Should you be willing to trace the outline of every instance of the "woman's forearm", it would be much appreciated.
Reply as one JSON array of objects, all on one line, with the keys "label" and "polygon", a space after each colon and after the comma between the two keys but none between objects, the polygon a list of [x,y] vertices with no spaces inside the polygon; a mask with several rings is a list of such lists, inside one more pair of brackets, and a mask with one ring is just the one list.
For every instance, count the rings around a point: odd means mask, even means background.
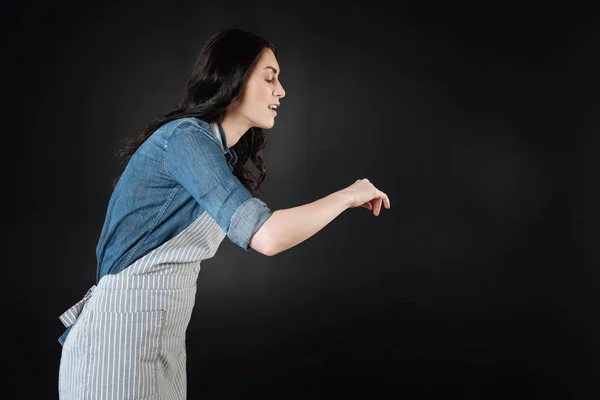
[{"label": "woman's forearm", "polygon": [[268,238],[269,248],[269,255],[274,255],[295,246],[309,238],[319,231],[350,206],[351,199],[341,191],[337,191],[313,202],[292,208],[276,210],[264,223],[259,230]]}]

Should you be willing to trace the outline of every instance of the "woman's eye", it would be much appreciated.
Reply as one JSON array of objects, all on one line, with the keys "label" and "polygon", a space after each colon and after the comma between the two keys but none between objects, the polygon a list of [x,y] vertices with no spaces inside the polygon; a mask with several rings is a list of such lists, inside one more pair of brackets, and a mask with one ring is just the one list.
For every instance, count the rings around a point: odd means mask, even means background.
[{"label": "woman's eye", "polygon": [[265,80],[269,83],[273,83],[274,81],[274,79],[268,80],[269,79]]}]

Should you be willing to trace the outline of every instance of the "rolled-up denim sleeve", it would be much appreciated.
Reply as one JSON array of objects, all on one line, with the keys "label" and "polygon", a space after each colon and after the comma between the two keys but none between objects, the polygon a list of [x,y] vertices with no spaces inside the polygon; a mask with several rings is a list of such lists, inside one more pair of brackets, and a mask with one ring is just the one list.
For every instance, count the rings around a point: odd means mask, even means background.
[{"label": "rolled-up denim sleeve", "polygon": [[183,186],[190,194],[208,213],[226,233],[231,241],[246,251],[250,251],[249,243],[253,235],[272,214],[268,206],[261,200],[253,196],[249,191],[231,171],[219,143],[212,133],[190,122],[183,122],[176,127],[165,142],[165,172]]}]

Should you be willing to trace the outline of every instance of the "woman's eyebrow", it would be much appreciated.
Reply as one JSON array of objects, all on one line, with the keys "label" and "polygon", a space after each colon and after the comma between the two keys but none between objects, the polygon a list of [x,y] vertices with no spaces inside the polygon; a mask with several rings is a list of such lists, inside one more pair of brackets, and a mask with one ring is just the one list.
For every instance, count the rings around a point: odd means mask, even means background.
[{"label": "woman's eyebrow", "polygon": [[269,69],[274,70],[272,71],[276,74],[278,73],[277,69],[271,66],[266,66],[268,67],[263,68],[263,70],[265,69]]}]

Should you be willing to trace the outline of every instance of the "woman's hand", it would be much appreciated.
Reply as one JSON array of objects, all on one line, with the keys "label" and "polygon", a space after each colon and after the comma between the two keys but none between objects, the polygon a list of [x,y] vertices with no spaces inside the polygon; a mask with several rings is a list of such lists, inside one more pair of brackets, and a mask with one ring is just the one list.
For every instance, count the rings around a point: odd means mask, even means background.
[{"label": "woman's hand", "polygon": [[367,178],[363,179],[360,179],[350,186],[340,191],[349,197],[349,208],[362,207],[372,210],[374,215],[379,216],[382,204],[383,203],[388,210],[390,207],[390,202],[387,194],[377,189]]}]

